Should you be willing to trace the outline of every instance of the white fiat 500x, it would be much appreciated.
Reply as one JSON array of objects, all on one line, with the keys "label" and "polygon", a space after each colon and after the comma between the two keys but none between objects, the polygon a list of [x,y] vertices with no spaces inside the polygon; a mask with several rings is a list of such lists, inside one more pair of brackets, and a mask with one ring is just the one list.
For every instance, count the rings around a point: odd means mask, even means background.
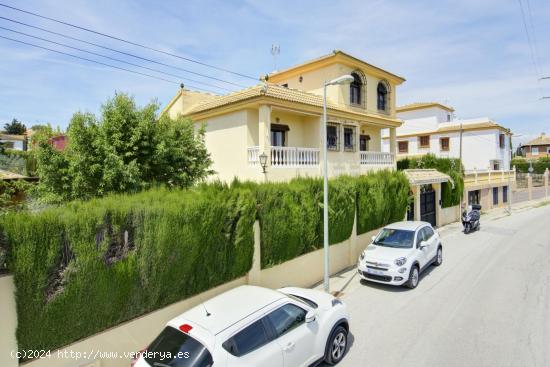
[{"label": "white fiat 500x", "polygon": [[358,264],[358,272],[361,278],[369,281],[394,285],[405,285],[412,289],[418,285],[420,273],[433,264],[437,266],[441,265],[443,260],[441,239],[438,234],[429,223],[418,221],[403,221],[394,223],[383,228],[377,236],[373,236],[371,244],[361,253]]},{"label": "white fiat 500x", "polygon": [[283,288],[278,291],[254,286],[241,286],[217,296],[171,320],[154,340],[131,364],[136,367],[237,367],[293,367],[314,365],[323,361],[331,365],[340,362],[346,352],[349,327],[349,319],[346,307],[341,301],[327,293],[309,289],[293,288]]}]

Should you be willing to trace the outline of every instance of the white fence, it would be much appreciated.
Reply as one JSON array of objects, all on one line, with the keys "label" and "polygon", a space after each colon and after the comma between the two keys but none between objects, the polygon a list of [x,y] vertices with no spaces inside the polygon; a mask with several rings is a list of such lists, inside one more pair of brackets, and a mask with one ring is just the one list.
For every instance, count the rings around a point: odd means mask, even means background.
[{"label": "white fence", "polygon": [[394,156],[392,153],[382,152],[375,152],[368,151],[364,152],[360,152],[360,165],[383,165],[392,166],[394,163]]},{"label": "white fence", "polygon": [[271,149],[271,166],[276,167],[300,167],[315,166],[319,164],[319,149],[315,148],[291,147],[272,146]]},{"label": "white fence", "polygon": [[259,150],[259,146],[254,146],[252,147],[248,147],[247,150],[248,164],[252,166],[255,166],[259,164],[259,154],[260,156]]}]

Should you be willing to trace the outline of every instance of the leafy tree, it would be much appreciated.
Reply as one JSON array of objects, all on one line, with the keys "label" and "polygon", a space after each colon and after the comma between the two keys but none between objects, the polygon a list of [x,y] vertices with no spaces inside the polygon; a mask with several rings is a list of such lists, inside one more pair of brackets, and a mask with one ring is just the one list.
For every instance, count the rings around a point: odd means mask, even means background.
[{"label": "leafy tree", "polygon": [[195,132],[194,123],[188,119],[180,118],[173,120],[168,117],[156,118],[159,107],[156,103],[151,103],[141,108],[137,106],[132,98],[125,94],[116,94],[114,98],[110,99],[102,106],[100,118],[88,113],[74,113],[68,128],[68,146],[64,152],[55,151],[48,140],[54,132],[50,128],[41,130],[36,134],[39,140],[37,158],[40,181],[39,190],[48,201],[57,201],[75,199],[88,199],[110,193],[137,192],[154,186],[163,185],[171,187],[188,187],[205,178],[213,172],[209,169],[211,161],[204,145],[204,127]]},{"label": "leafy tree", "polygon": [[4,126],[4,131],[6,134],[13,135],[21,135],[25,134],[26,130],[26,126],[21,122],[14,118],[11,123],[6,123]]}]

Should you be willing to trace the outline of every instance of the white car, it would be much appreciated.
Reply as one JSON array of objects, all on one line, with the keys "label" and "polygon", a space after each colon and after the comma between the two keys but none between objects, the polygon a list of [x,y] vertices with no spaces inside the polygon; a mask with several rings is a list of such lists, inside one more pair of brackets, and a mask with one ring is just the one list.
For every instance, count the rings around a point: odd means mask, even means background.
[{"label": "white car", "polygon": [[310,366],[324,361],[330,364],[336,364],[342,359],[346,351],[349,326],[349,319],[346,307],[341,301],[329,294],[314,290],[297,288],[286,288],[274,290],[253,286],[241,286],[217,296],[171,320],[153,342],[133,362],[134,367],[232,367],[236,366],[249,367],[279,367]]},{"label": "white car", "polygon": [[412,289],[418,285],[420,273],[433,264],[437,266],[441,265],[443,260],[441,239],[438,234],[429,223],[418,221],[404,221],[394,223],[383,228],[378,235],[372,237],[372,242],[361,254],[358,263],[358,272],[361,278],[369,281],[394,285],[405,285]]}]

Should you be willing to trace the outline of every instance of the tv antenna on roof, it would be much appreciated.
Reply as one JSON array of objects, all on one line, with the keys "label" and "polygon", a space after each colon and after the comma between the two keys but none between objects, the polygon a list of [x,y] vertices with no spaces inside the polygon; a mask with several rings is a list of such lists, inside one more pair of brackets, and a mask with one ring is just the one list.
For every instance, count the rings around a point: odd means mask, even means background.
[{"label": "tv antenna on roof", "polygon": [[277,69],[277,57],[280,53],[280,46],[277,44],[272,44],[271,51],[271,53],[273,57],[274,67],[274,71],[278,70]]}]

